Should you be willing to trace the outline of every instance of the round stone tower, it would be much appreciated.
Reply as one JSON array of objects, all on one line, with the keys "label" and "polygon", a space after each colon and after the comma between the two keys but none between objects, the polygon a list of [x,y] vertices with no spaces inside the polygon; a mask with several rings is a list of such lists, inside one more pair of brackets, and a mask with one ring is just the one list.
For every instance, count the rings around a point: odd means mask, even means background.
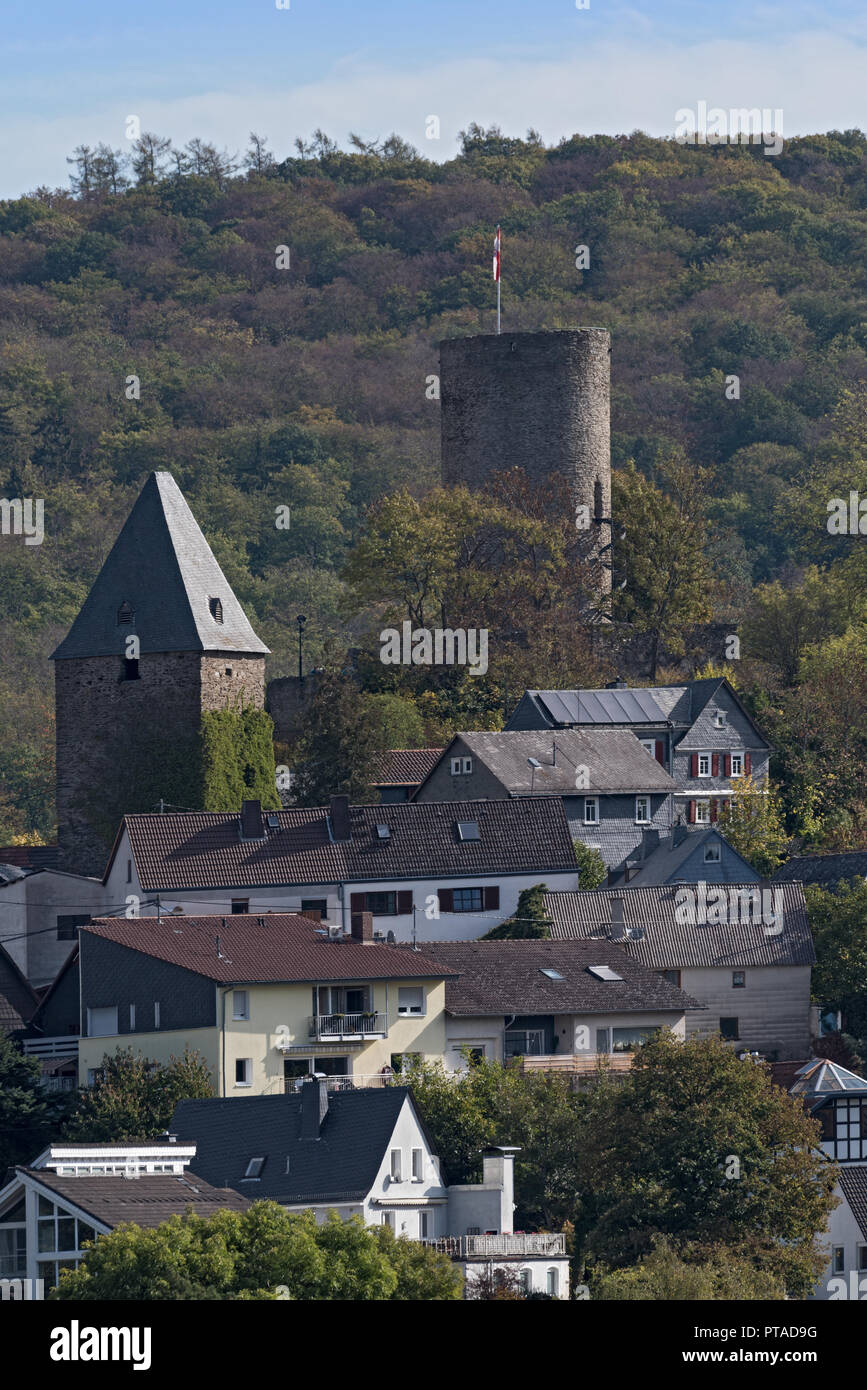
[{"label": "round stone tower", "polygon": [[[606,329],[592,327],[559,332],[507,333],[444,340],[440,345],[442,479],[445,485],[481,486],[491,474],[519,466],[535,486],[556,472],[570,482],[575,507],[588,507],[594,551],[609,543],[611,507],[610,435],[610,335]],[[604,569],[603,588],[610,589],[610,569]]]}]

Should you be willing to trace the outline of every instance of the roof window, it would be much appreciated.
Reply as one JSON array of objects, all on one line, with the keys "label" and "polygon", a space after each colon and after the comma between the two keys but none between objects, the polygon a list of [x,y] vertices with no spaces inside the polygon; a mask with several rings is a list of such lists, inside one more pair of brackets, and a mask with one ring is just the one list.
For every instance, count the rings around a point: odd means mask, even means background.
[{"label": "roof window", "polygon": [[457,826],[458,836],[461,841],[477,841],[481,839],[478,822],[474,821],[458,821]]}]

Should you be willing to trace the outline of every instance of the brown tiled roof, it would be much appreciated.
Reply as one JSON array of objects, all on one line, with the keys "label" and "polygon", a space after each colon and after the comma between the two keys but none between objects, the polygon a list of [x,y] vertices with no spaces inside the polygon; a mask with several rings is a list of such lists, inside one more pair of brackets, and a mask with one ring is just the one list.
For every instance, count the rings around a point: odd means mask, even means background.
[{"label": "brown tiled roof", "polygon": [[[770,934],[761,922],[745,921],[700,925],[676,921],[676,894],[682,885],[670,885],[573,892],[549,892],[545,897],[545,909],[551,919],[551,937],[562,939],[604,937],[611,934],[611,900],[622,899],[625,927],[642,930],[641,937],[624,939],[621,943],[628,954],[653,969],[760,966],[765,965],[810,965],[816,962],[801,883],[774,884],[782,894],[783,931],[777,935]],[[708,884],[708,890],[719,887],[729,890],[754,891],[759,885]]]},{"label": "brown tiled roof", "polygon": [[374,786],[418,785],[436,765],[444,750],[440,748],[425,748],[421,749],[390,749],[382,758],[378,769],[372,781]]},{"label": "brown tiled roof", "polygon": [[[351,839],[335,843],[331,838],[327,809],[289,808],[275,813],[278,824],[261,843],[239,840],[239,816],[229,813],[187,813],[131,815],[124,818],[141,884],[145,892],[173,889],[307,885],[520,873],[577,872],[574,849],[561,800],[518,798],[513,800],[359,806],[350,807]],[[456,828],[459,821],[478,821],[480,839],[461,841]],[[389,826],[389,838],[378,838],[377,824]]]},{"label": "brown tiled roof", "polygon": [[443,978],[444,967],[421,952],[380,942],[363,944],[347,939],[332,942],[319,936],[311,920],[291,914],[267,914],[260,918],[254,915],[145,918],[97,919],[79,932],[86,950],[86,937],[97,936],[220,982],[301,982],[331,980],[379,980],[408,978]]},{"label": "brown tiled roof", "polygon": [[838,1180],[844,1196],[857,1222],[862,1235],[867,1239],[867,1164],[848,1165],[844,1164],[840,1167]]},{"label": "brown tiled roof", "polygon": [[118,1176],[59,1176],[49,1169],[19,1169],[62,1198],[88,1213],[96,1220],[112,1228],[122,1223],[133,1223],[143,1227],[156,1227],[175,1213],[182,1214],[190,1207],[203,1218],[223,1209],[245,1211],[251,1202],[232,1189],[214,1187],[191,1173],[180,1176],[164,1174],[144,1175],[130,1179]]},{"label": "brown tiled roof", "polygon": [[[441,962],[443,967],[459,973],[458,978],[446,981],[446,1010],[453,1015],[476,1015],[669,1011],[678,1013],[703,1006],[656,973],[628,956],[621,948],[607,941],[501,940],[427,944],[426,952]],[[621,980],[602,980],[590,973],[589,966],[608,966]],[[555,970],[564,979],[557,980],[543,974],[543,969]]]}]

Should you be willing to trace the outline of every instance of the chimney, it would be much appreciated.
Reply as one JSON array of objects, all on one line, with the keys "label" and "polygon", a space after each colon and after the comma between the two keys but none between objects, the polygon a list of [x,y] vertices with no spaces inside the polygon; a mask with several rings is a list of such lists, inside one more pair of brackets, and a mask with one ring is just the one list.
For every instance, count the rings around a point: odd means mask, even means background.
[{"label": "chimney", "polygon": [[626,933],[624,918],[624,899],[620,897],[612,897],[610,901],[610,939],[615,940],[623,939]]},{"label": "chimney", "polygon": [[332,839],[336,842],[341,842],[351,840],[351,829],[349,809],[349,797],[345,795],[333,795],[330,799],[330,818]]},{"label": "chimney", "polygon": [[240,817],[240,841],[260,841],[266,838],[265,829],[260,800],[243,800]]},{"label": "chimney", "polygon": [[355,912],[350,915],[351,938],[353,942],[370,945],[373,941],[373,914],[369,912]]},{"label": "chimney", "polygon": [[642,839],[641,852],[643,860],[647,859],[658,847],[660,842],[660,833],[658,829],[651,828],[642,830]]},{"label": "chimney", "polygon": [[305,1080],[301,1087],[301,1122],[300,1139],[305,1140],[319,1140],[322,1126],[328,1111],[328,1099],[327,1084],[324,1078],[309,1077]]},{"label": "chimney", "polygon": [[482,1186],[499,1190],[499,1233],[510,1235],[513,1231],[514,1193],[514,1155],[520,1151],[520,1146],[492,1146],[483,1152],[483,1167]]}]

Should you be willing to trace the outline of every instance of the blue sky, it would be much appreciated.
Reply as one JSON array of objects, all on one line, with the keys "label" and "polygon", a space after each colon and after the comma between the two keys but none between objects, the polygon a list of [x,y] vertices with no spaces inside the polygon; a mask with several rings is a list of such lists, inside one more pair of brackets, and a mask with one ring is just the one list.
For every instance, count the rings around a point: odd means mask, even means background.
[{"label": "blue sky", "polygon": [[[707,3],[703,0],[594,0],[582,11],[570,0],[291,0],[289,10],[277,10],[275,0],[153,0],[125,5],[122,0],[39,1],[0,0],[0,197],[14,197],[41,184],[66,184],[66,156],[79,142],[123,144],[126,116],[182,144],[195,134],[235,150],[244,147],[251,128],[267,134],[278,157],[291,152],[294,139],[320,126],[342,143],[350,129],[372,139],[396,130],[430,157],[443,160],[455,153],[457,131],[473,119],[521,135],[533,124],[549,142],[577,131],[673,133],[678,108],[756,106],[782,110],[784,134],[866,125],[864,108],[867,8],[858,0],[822,0],[822,4]],[[440,118],[440,140],[426,139],[425,122],[431,114]]]}]

